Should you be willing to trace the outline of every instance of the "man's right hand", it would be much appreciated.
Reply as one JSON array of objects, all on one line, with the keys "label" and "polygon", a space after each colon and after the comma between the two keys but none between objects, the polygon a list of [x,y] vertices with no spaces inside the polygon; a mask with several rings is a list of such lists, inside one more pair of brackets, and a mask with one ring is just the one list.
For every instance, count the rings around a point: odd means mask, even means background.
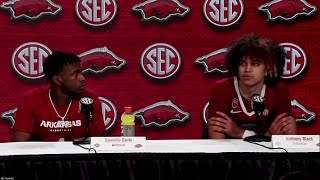
[{"label": "man's right hand", "polygon": [[244,130],[237,126],[235,122],[228,116],[224,113],[217,111],[216,114],[220,116],[216,117],[213,117],[208,120],[209,130],[209,137],[212,138],[217,139],[221,139],[225,138],[225,134],[226,134],[233,138],[241,138],[244,132]]}]

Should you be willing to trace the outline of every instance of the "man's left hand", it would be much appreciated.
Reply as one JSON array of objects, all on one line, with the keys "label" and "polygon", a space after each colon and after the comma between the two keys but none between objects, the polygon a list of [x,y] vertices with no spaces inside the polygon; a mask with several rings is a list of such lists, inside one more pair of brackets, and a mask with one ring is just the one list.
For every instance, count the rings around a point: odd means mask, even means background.
[{"label": "man's left hand", "polygon": [[290,116],[286,116],[286,113],[281,113],[283,114],[279,114],[272,123],[269,129],[271,133],[272,134],[277,135],[293,135],[297,134],[297,132],[296,121],[294,117]]}]

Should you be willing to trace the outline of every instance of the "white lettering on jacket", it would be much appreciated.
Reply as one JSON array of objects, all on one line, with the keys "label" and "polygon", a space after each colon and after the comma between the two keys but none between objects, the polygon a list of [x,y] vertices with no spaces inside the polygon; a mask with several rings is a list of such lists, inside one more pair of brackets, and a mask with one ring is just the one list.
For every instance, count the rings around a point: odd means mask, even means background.
[{"label": "white lettering on jacket", "polygon": [[42,123],[41,121],[40,126],[48,128],[70,128],[75,126],[76,127],[81,126],[81,120],[67,121],[60,121],[54,122],[42,120]]}]

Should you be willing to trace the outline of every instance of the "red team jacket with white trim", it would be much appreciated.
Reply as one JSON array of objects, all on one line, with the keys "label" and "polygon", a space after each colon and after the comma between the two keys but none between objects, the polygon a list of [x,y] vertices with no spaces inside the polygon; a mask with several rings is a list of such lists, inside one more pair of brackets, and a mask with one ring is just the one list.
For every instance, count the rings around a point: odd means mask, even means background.
[{"label": "red team jacket with white trim", "polygon": [[49,98],[49,92],[50,86],[46,86],[31,90],[25,94],[21,103],[18,107],[16,114],[14,127],[13,128],[14,131],[20,131],[32,134],[33,140],[38,141],[57,141],[61,138],[71,141],[77,138],[85,137],[86,126],[84,113],[80,113],[80,104],[79,100],[83,97],[89,97],[93,99],[94,108],[93,117],[89,127],[89,136],[97,136],[102,135],[105,131],[105,129],[102,112],[101,103],[99,99],[91,90],[85,89],[77,98],[73,99],[68,112],[67,112],[69,104],[60,105],[54,104],[57,111],[60,116],[64,116],[67,111],[66,116],[64,120],[59,117],[55,111]]},{"label": "red team jacket with white trim", "polygon": [[[210,91],[209,111],[208,118],[215,117],[213,116],[219,117],[215,112],[220,111],[227,115],[239,126],[252,123],[256,123],[257,118],[256,114],[252,109],[252,101],[247,99],[243,98],[239,92],[238,81],[236,77],[231,77],[233,78],[228,78],[217,81],[212,87]],[[289,95],[288,89],[283,83],[279,82],[275,86],[269,87],[264,86],[260,94],[262,96],[265,98],[265,109],[263,113],[263,125],[260,130],[254,130],[262,134],[267,132],[269,127],[277,115],[284,113],[293,116],[291,105],[291,101]]]}]

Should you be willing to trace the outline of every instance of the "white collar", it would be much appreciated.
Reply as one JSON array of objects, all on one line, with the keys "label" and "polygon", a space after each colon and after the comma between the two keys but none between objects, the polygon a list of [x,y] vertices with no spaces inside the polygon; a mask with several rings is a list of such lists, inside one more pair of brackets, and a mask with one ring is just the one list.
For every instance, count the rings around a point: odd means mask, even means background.
[{"label": "white collar", "polygon": [[[245,114],[249,116],[253,116],[255,113],[254,111],[248,112],[244,104],[240,93],[237,77],[235,75],[234,80],[234,84],[235,90],[237,94],[240,104],[242,110]],[[263,84],[263,87],[262,87],[260,95],[263,97],[265,97],[266,86],[267,85]]]}]

